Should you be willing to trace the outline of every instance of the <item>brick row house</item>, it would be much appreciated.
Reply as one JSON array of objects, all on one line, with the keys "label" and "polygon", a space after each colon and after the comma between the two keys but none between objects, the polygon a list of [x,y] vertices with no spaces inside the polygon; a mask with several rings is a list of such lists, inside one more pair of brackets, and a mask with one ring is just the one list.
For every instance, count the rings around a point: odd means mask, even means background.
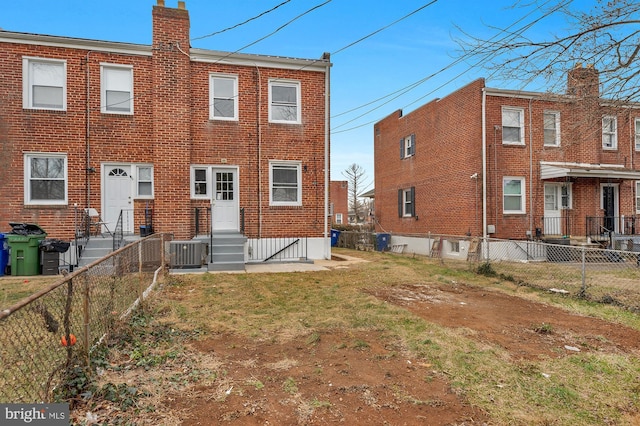
[{"label": "brick row house", "polygon": [[[239,232],[251,241],[293,237],[305,239],[306,258],[329,258],[328,213],[329,151],[328,114],[330,63],[327,53],[316,60],[221,52],[190,47],[189,16],[183,1],[175,8],[164,7],[164,0],[153,6],[152,45],[145,45],[0,31],[0,147],[2,162],[0,169],[0,227],[6,231],[8,221],[38,223],[52,238],[73,239],[79,211],[94,207],[108,226],[120,226],[125,234],[136,234],[152,220],[153,231],[173,234],[174,238],[184,240],[212,233]],[[256,253],[246,252],[247,260],[256,259]]]},{"label": "brick row house", "polygon": [[332,225],[346,225],[348,222],[348,214],[349,210],[348,205],[348,181],[330,181],[330,212]]},{"label": "brick row house", "polygon": [[440,99],[433,100],[408,114],[396,111],[374,125],[376,219],[379,229],[399,234],[426,233],[475,236],[522,240],[531,239],[554,240],[562,238],[575,244],[598,243],[610,245],[612,236],[640,234],[636,218],[640,210],[640,105],[628,103],[621,104],[599,97],[599,72],[591,66],[578,65],[567,73],[567,93],[558,94],[505,90],[486,87],[484,79],[479,79]]}]

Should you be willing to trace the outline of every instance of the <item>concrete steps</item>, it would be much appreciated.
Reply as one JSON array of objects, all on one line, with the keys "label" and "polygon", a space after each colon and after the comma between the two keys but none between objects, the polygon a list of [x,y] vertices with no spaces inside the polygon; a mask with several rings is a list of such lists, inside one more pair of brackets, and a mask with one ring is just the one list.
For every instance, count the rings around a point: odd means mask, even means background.
[{"label": "concrete steps", "polygon": [[103,238],[98,236],[90,238],[82,251],[81,257],[78,261],[78,267],[82,267],[90,264],[110,254],[113,250],[113,239],[110,237]]},{"label": "concrete steps", "polygon": [[247,240],[245,236],[236,232],[218,232],[213,235],[212,245],[209,249],[209,255],[207,258],[208,265],[207,266],[208,271],[245,271],[245,263],[244,246]]}]

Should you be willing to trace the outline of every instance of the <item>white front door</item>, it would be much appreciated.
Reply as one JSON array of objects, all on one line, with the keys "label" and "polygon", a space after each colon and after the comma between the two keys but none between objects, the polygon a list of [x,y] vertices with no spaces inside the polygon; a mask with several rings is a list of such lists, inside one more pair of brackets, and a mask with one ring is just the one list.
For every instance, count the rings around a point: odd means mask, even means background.
[{"label": "white front door", "polygon": [[124,233],[133,233],[133,201],[132,196],[133,186],[133,182],[130,165],[106,165],[104,168],[104,182],[103,207],[102,217],[112,233],[119,218],[120,212],[122,212],[122,229]]},{"label": "white front door", "polygon": [[545,235],[562,235],[561,227],[560,190],[560,186],[556,184],[544,184],[544,222],[543,231]]},{"label": "white front door", "polygon": [[212,172],[213,182],[212,217],[212,231],[239,231],[239,209],[238,194],[237,169],[233,168],[213,168]]}]

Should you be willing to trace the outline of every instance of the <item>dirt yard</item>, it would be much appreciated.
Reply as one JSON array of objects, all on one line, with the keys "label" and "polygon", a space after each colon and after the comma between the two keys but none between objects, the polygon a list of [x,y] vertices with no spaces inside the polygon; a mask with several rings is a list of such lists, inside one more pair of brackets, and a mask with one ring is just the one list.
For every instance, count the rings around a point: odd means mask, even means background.
[{"label": "dirt yard", "polygon": [[[195,343],[194,349],[204,358],[216,363],[219,371],[224,371],[225,377],[215,382],[215,386],[199,386],[186,394],[177,392],[168,398],[167,404],[184,425],[213,425],[224,424],[269,425],[334,424],[359,425],[496,425],[486,414],[466,403],[463,397],[453,393],[448,383],[429,364],[409,358],[400,347],[381,346],[378,342],[390,341],[373,333],[359,334],[319,333],[312,341],[297,345],[241,340],[225,335]],[[406,285],[400,287],[371,291],[376,297],[400,306],[429,321],[448,327],[463,327],[475,331],[476,339],[506,348],[513,358],[526,360],[542,357],[567,357],[580,352],[590,351],[639,354],[640,332],[592,318],[575,315],[559,309],[495,291],[464,286]],[[631,424],[640,424],[640,417],[631,418]]]}]

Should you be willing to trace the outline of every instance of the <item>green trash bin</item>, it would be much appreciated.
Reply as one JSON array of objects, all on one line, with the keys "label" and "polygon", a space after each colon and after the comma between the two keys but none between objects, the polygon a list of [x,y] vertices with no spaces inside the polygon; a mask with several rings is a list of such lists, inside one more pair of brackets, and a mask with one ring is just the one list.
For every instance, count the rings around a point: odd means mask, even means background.
[{"label": "green trash bin", "polygon": [[11,275],[18,276],[31,276],[40,274],[40,252],[39,248],[40,242],[48,235],[38,225],[32,224],[18,224],[10,223],[13,228],[10,233],[5,234],[10,250],[10,263]]}]

